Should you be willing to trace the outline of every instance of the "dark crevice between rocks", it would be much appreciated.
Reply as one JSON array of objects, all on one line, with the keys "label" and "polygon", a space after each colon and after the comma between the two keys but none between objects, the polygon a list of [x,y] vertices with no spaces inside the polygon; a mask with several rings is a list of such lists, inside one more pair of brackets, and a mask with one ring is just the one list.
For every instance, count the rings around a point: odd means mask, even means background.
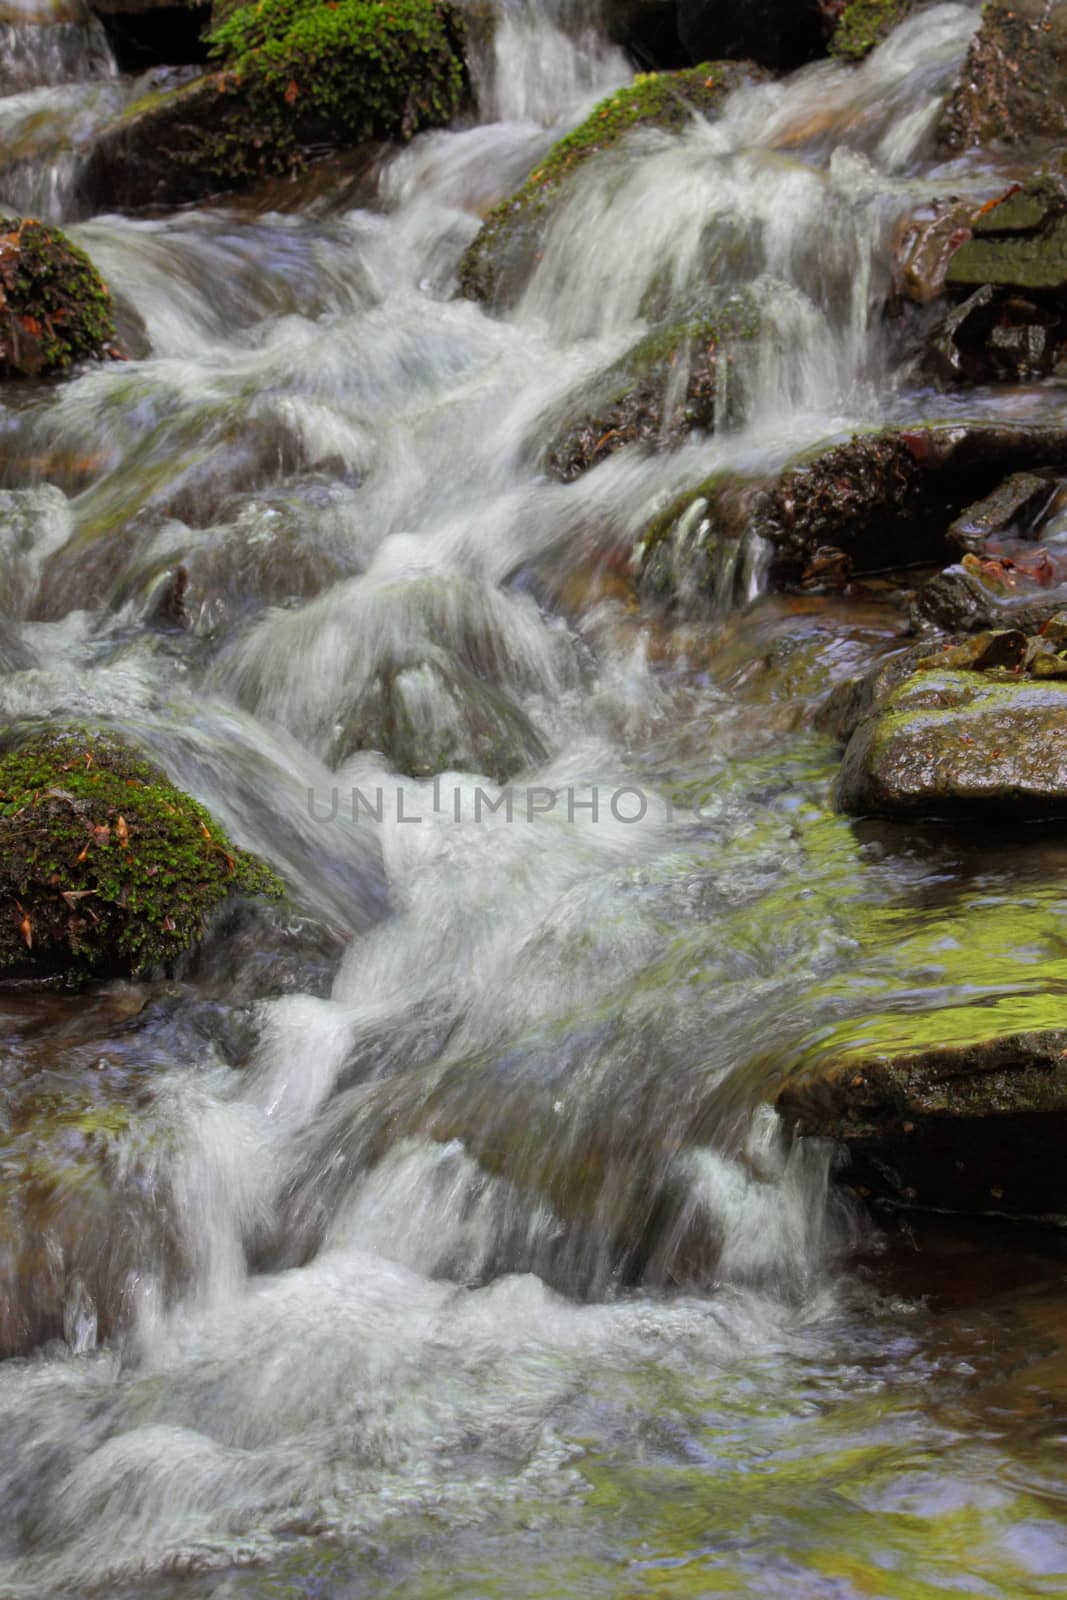
[{"label": "dark crevice between rocks", "polygon": [[160,65],[206,65],[209,59],[205,37],[211,20],[211,6],[176,4],[144,9],[99,9],[98,14],[106,32],[119,69],[123,73],[139,73]]}]

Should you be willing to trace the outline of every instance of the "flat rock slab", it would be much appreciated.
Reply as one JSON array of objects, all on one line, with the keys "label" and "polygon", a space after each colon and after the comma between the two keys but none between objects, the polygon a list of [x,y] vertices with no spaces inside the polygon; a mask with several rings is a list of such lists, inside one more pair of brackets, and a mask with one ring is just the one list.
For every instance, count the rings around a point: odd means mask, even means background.
[{"label": "flat rock slab", "polygon": [[943,816],[986,813],[1025,817],[1067,815],[1067,682],[1018,681],[975,672],[932,669],[916,673],[859,723],[848,744],[835,790],[838,808],[852,815]]},{"label": "flat rock slab", "polygon": [[1067,995],[1004,995],[991,1004],[951,1007],[931,1013],[889,1013],[844,1025],[812,1053],[780,1088],[776,1107],[795,1133],[833,1138],[848,1152],[839,1178],[865,1196],[893,1205],[1061,1221],[1067,1213],[1067,1170],[1062,1159],[1067,1133],[1067,1026],[1033,1026],[1061,1015],[1067,1025]]}]

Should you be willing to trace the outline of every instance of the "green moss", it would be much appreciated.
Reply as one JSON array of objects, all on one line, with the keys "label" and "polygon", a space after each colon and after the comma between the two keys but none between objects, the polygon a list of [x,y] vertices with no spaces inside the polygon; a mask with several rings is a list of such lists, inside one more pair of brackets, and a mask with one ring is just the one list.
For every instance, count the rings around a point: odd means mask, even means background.
[{"label": "green moss", "polygon": [[458,111],[465,89],[456,22],[448,7],[430,0],[261,0],[234,10],[209,36],[210,50],[232,77],[232,87],[247,103],[252,119],[268,126],[275,166],[299,145],[320,136],[340,143],[385,137],[409,138],[421,128],[447,123]]},{"label": "green moss", "polygon": [[842,13],[829,47],[830,54],[842,60],[856,62],[862,60],[879,44],[908,16],[915,7],[917,0],[851,0]]},{"label": "green moss", "polygon": [[0,376],[27,375],[65,371],[77,360],[101,357],[116,334],[109,291],[87,255],[60,231],[30,219],[0,218]]},{"label": "green moss", "polygon": [[584,122],[555,145],[543,163],[532,172],[522,188],[489,211],[480,232],[465,254],[459,270],[459,289],[466,298],[492,300],[497,286],[494,259],[518,226],[532,225],[549,204],[558,200],[561,188],[590,157],[619,143],[626,134],[639,127],[657,128],[672,133],[681,132],[695,114],[711,115],[731,91],[750,80],[755,70],[741,62],[706,63],[679,72],[639,75],[633,82],[600,102]]},{"label": "green moss", "polygon": [[69,730],[59,734],[35,737],[0,756],[0,967],[81,977],[104,973],[139,974],[171,961],[197,938],[208,913],[232,893],[279,895],[282,887],[268,868],[234,847],[205,809],[169,784],[159,771],[108,737]]}]

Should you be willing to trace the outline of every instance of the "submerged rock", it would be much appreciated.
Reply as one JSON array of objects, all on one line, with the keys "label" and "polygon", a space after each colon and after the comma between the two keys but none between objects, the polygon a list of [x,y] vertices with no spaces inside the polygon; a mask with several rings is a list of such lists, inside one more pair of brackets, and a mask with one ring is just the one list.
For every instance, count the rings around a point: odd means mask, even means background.
[{"label": "submerged rock", "polygon": [[168,783],[162,773],[115,737],[73,730],[55,734],[32,733],[0,754],[0,971],[9,976],[51,977],[69,982],[142,973],[171,962],[199,937],[206,916],[233,894],[278,894],[281,886],[268,868],[232,845],[220,827],[199,804]]},{"label": "submerged rock", "polygon": [[387,756],[397,771],[420,779],[446,771],[461,770],[484,774],[501,783],[548,754],[545,746],[526,714],[506,693],[472,674],[444,651],[426,652],[417,658],[382,666],[362,690],[356,703],[342,716],[329,761],[336,766],[355,750],[374,749]]},{"label": "submerged rock", "polygon": [[1067,1214],[1067,1193],[1063,1180],[1063,1152],[1067,1131],[1067,1029],[1062,1025],[1063,1001],[1057,993],[1000,996],[991,1003],[953,1006],[938,1011],[885,1013],[840,1026],[785,1082],[777,1095],[777,1108],[797,1134],[833,1138],[847,1150],[848,1160],[839,1170],[840,1179],[868,1197],[898,1205],[1060,1220]]},{"label": "submerged rock", "polygon": [[743,397],[736,369],[737,352],[758,337],[761,325],[757,306],[747,295],[735,295],[716,310],[651,333],[589,386],[582,398],[588,412],[562,430],[549,445],[545,461],[555,476],[569,482],[619,449],[636,443],[652,450],[671,448],[695,431],[709,432],[739,419]]},{"label": "submerged rock", "polygon": [[108,289],[87,255],[60,231],[32,219],[0,218],[0,378],[46,376],[67,371],[76,361],[102,358],[118,354],[111,301]]},{"label": "submerged rock", "polygon": [[515,301],[533,270],[547,222],[565,197],[576,172],[596,154],[614,146],[635,127],[651,127],[670,132],[680,132],[694,115],[709,116],[718,110],[730,92],[762,76],[751,63],[709,62],[685,71],[644,75],[599,103],[587,120],[556,144],[520,190],[491,209],[460,263],[458,285],[462,296],[501,308]]},{"label": "submerged rock", "polygon": [[459,110],[466,91],[460,26],[455,12],[437,0],[399,0],[388,9],[373,0],[342,0],[325,6],[313,0],[269,0],[233,9],[210,37],[220,69],[176,88],[147,95],[129,107],[95,142],[81,196],[89,208],[179,204],[242,186],[266,174],[290,171],[315,153],[384,138],[407,140],[423,128],[447,124]]},{"label": "submerged rock", "polygon": [[834,796],[841,810],[854,815],[912,816],[916,815],[1005,814],[1016,817],[1067,815],[1067,682],[1006,681],[974,671],[948,670],[936,666],[910,676],[860,722],[847,745]]},{"label": "submerged rock", "polygon": [[957,86],[944,111],[938,130],[939,143],[949,151],[998,143],[1055,142],[1067,137],[1067,5],[1061,0],[1013,0],[1010,5],[995,1],[985,6],[980,27],[971,44]]}]

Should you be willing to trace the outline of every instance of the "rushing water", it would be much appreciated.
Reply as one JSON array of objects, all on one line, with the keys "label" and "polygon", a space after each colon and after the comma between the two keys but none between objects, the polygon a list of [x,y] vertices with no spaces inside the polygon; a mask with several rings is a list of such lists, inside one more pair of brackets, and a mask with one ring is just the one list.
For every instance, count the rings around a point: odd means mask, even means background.
[{"label": "rushing water", "polygon": [[[117,986],[93,998],[10,994],[0,1000],[0,1332],[7,1348],[40,1347],[0,1365],[0,1596],[710,1596],[1013,1596],[1067,1593],[1062,1445],[1067,1407],[1067,1306],[1055,1239],[895,1224],[881,1235],[832,1189],[829,1150],[786,1147],[765,1096],[817,1030],[866,1010],[1063,982],[1063,845],[852,827],[828,810],[835,752],[809,723],[820,695],[894,642],[900,622],[888,599],[761,599],[758,548],[721,585],[748,608],[697,621],[641,615],[628,586],[628,554],[657,506],[719,465],[757,469],[860,422],[930,411],[880,330],[895,221],[935,191],[928,135],[977,13],[955,4],[922,13],[855,73],[830,64],[734,96],[718,122],[640,140],[585,168],[514,313],[498,318],[452,296],[457,262],[483,211],[629,70],[587,16],[526,3],[502,7],[494,45],[477,65],[478,125],[423,137],[367,175],[275,191],[272,211],[244,200],[145,220],[99,215],[76,226],[152,353],[50,386],[9,388],[0,411],[0,715],[92,717],[124,728],[288,879],[293,910],[220,925],[179,981]],[[651,287],[686,309],[708,279],[757,295],[767,327],[745,368],[743,425],[665,456],[619,453],[575,485],[552,484],[540,469],[549,423],[637,336]],[[112,72],[98,34],[73,18],[4,39],[4,201],[77,218],[77,182],[93,132],[135,89]],[[464,697],[487,683],[521,720],[530,760],[511,797],[473,770],[418,783],[337,741],[365,686],[391,669],[408,673],[429,725],[464,727]],[[189,574],[187,630],[162,625],[160,599],[178,562]],[[936,183],[983,193],[1000,179],[961,161]]]}]

